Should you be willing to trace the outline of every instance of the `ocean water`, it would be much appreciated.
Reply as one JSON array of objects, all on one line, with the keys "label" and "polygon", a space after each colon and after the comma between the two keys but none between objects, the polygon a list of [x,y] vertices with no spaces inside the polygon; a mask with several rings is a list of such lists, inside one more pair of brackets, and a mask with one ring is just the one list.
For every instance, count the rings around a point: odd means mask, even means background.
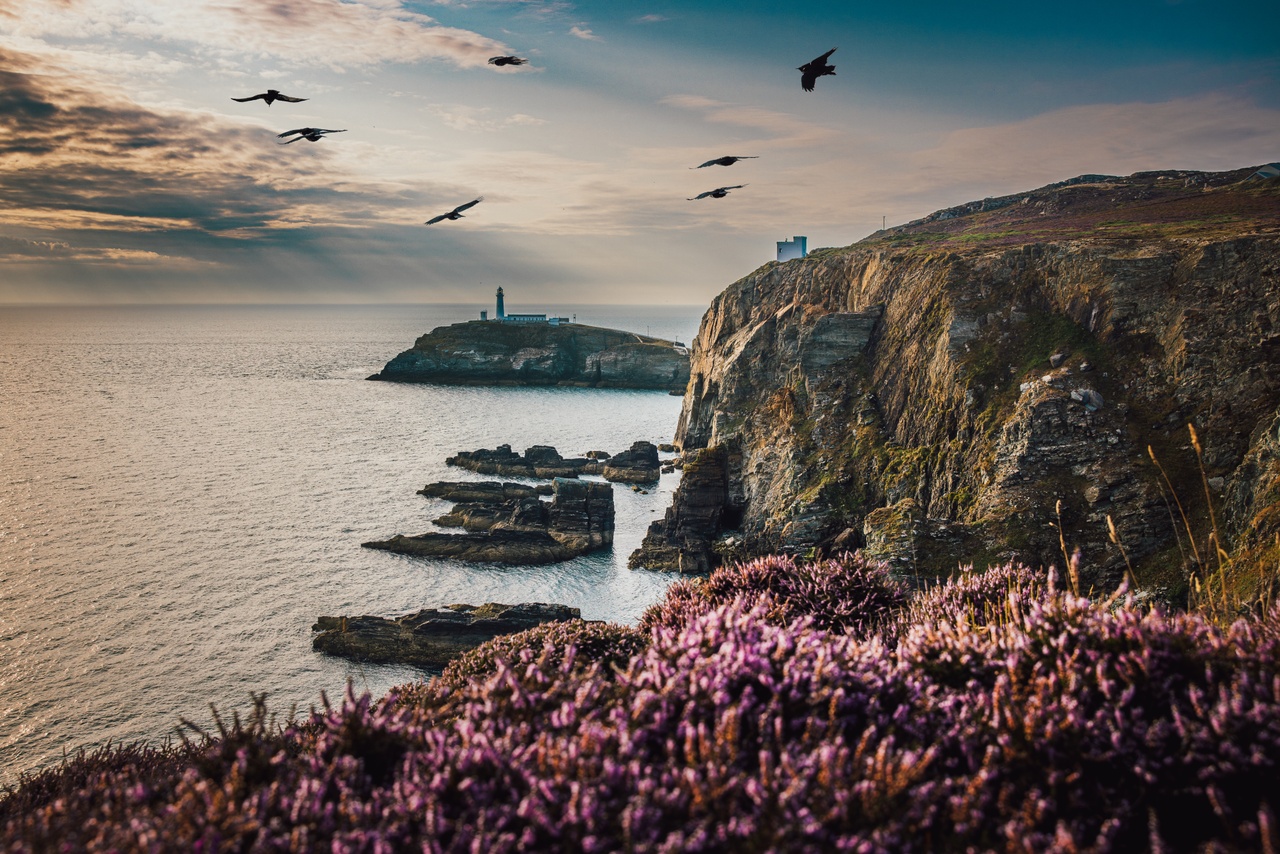
[{"label": "ocean water", "polygon": [[[626,569],[626,558],[669,504],[677,476],[668,474],[648,495],[615,485],[617,525],[613,550],[546,567],[505,567],[406,557],[359,547],[362,541],[422,532],[449,505],[414,494],[428,481],[486,478],[445,466],[445,457],[460,450],[552,443],[567,457],[595,449],[617,452],[636,440],[671,441],[681,399],[652,391],[438,387],[364,381],[431,327],[476,317],[472,306],[429,306],[0,308],[0,786],[85,745],[171,738],[183,718],[208,726],[213,705],[223,715],[249,708],[251,692],[267,691],[269,708],[283,715],[341,696],[348,684],[378,694],[423,675],[412,667],[362,665],[312,652],[310,627],[318,615],[367,614],[390,616],[452,603],[547,601],[579,606],[585,618],[631,622],[672,583],[670,575]],[[561,310],[581,321],[691,342],[702,310],[696,307],[576,306]]]}]

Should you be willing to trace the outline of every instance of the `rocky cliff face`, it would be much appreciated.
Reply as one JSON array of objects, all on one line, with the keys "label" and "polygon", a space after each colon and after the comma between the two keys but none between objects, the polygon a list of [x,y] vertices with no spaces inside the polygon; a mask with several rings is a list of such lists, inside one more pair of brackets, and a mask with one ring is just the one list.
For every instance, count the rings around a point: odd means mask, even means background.
[{"label": "rocky cliff face", "polygon": [[[1229,553],[1276,566],[1280,548],[1280,183],[1242,180],[1252,169],[1234,173],[1147,173],[1124,178],[1090,176],[1028,193],[956,208],[843,248],[782,264],[771,263],[729,287],[710,305],[693,346],[692,374],[676,439],[684,449],[723,448],[724,513],[751,552],[863,548],[894,563],[907,578],[937,575],[963,564],[1009,558],[1062,567],[1064,551],[1080,551],[1085,584],[1114,585],[1130,560],[1139,581],[1177,598],[1197,565],[1213,556],[1212,533]],[[1187,424],[1193,424],[1203,451],[1203,477]]]},{"label": "rocky cliff face", "polygon": [[684,391],[689,375],[689,351],[675,343],[628,332],[576,324],[533,324],[474,321],[440,327],[416,340],[413,348],[398,355],[371,379],[452,384],[571,385],[612,388],[646,388]]}]

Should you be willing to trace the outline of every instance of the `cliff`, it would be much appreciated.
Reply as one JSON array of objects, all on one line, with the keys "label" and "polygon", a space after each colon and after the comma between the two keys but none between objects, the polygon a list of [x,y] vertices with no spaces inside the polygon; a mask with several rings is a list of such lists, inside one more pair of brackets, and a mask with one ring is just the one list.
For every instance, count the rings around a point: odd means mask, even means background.
[{"label": "cliff", "polygon": [[[946,574],[960,563],[986,564],[1007,558],[1062,567],[1064,551],[1080,553],[1084,585],[1115,585],[1130,560],[1139,583],[1175,600],[1218,565],[1215,540],[1254,585],[1280,561],[1280,182],[1246,179],[1253,169],[1227,173],[1169,172],[1083,177],[1026,193],[971,203],[872,236],[850,247],[817,251],[805,259],[766,265],[719,294],[700,323],[677,439],[688,457],[723,471],[678,494],[666,521],[655,523],[633,565],[670,565],[671,548],[686,550],[685,565],[715,564],[714,537],[731,529],[748,553],[864,548],[913,580]],[[714,526],[699,539],[674,530],[690,508]],[[712,492],[724,496],[718,513],[704,506]],[[1194,425],[1203,454],[1198,457],[1187,424]]]},{"label": "cliff", "polygon": [[573,323],[564,324],[473,321],[439,327],[417,339],[412,349],[400,353],[370,379],[473,385],[574,385],[588,387],[661,389],[684,392],[689,376],[688,350],[676,343],[628,332]]}]

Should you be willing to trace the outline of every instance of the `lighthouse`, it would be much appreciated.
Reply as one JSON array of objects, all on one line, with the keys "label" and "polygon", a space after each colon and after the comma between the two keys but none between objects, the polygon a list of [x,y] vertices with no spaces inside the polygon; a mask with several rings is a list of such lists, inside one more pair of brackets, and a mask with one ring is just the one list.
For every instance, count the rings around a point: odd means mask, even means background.
[{"label": "lighthouse", "polygon": [[502,287],[498,286],[496,293],[496,320],[501,321],[505,320],[504,293]]}]

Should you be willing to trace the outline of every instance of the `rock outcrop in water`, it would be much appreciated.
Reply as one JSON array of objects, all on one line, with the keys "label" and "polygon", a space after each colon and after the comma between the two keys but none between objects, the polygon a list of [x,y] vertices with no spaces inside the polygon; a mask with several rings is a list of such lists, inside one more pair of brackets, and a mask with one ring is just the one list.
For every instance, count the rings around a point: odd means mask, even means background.
[{"label": "rock outcrop in water", "polygon": [[504,444],[493,450],[485,449],[459,453],[446,459],[446,464],[483,474],[510,477],[549,478],[575,478],[582,474],[599,475],[612,482],[635,483],[650,483],[660,479],[660,463],[657,446],[650,442],[642,440],[633,443],[629,449],[612,456],[604,452],[591,452],[583,458],[564,458],[554,447],[539,445],[527,448],[523,456]]},{"label": "rock outcrop in water", "polygon": [[482,489],[467,489],[471,484],[436,484],[427,486],[421,493],[470,494],[474,500],[456,505],[452,512],[436,520],[440,525],[464,528],[468,533],[428,532],[412,536],[398,534],[386,540],[365,542],[364,547],[423,557],[441,557],[473,562],[490,562],[521,565],[544,564],[567,560],[612,545],[614,526],[614,504],[611,484],[558,478],[553,481],[553,501],[542,502],[531,487],[528,495],[517,484],[484,484]]},{"label": "rock outcrop in water", "polygon": [[444,609],[424,609],[413,614],[393,619],[374,616],[321,616],[313,626],[313,648],[324,653],[377,663],[402,663],[433,669],[443,668],[453,658],[498,636],[522,631],[546,622],[580,619],[580,609],[558,604],[528,603],[513,605],[490,603],[481,606],[451,605]]},{"label": "rock outcrop in water", "polygon": [[[692,375],[676,438],[687,454],[706,447],[699,464],[720,469],[685,478],[666,519],[656,525],[632,563],[666,568],[715,564],[717,535],[732,529],[752,553],[862,549],[890,561],[906,578],[926,580],[967,564],[1009,559],[1062,567],[1064,549],[1081,554],[1085,587],[1113,588],[1130,560],[1139,583],[1184,601],[1189,578],[1213,563],[1213,530],[1240,572],[1273,572],[1280,555],[1280,182],[1243,180],[1253,169],[1234,173],[1148,172],[1125,178],[1095,176],[945,211],[839,250],[819,250],[805,259],[766,266],[726,289],[708,309],[693,347]],[[1187,424],[1194,424],[1203,453],[1204,480]],[[1182,521],[1170,484],[1188,517]]]},{"label": "rock outcrop in water", "polygon": [[684,391],[689,377],[689,350],[674,342],[623,331],[572,323],[561,324],[474,321],[438,327],[419,338],[411,349],[400,353],[369,379],[463,385],[563,385],[602,388],[662,389]]}]

